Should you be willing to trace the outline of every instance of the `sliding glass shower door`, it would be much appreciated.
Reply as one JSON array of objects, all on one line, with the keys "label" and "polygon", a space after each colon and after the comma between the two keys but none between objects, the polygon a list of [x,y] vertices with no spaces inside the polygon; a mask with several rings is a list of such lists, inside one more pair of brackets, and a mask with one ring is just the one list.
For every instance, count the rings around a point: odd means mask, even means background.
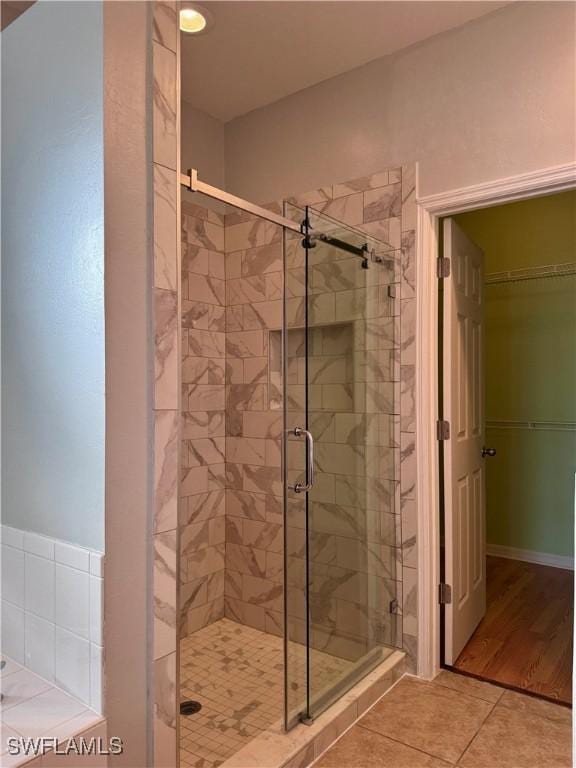
[{"label": "sliding glass shower door", "polygon": [[400,517],[395,504],[397,485],[395,466],[398,454],[395,384],[399,382],[396,285],[400,255],[375,239],[315,211],[286,204],[285,216],[303,223],[303,235],[285,230],[285,316],[283,342],[285,431],[284,452],[285,519],[285,625],[286,727],[314,718],[384,658],[397,643]]}]

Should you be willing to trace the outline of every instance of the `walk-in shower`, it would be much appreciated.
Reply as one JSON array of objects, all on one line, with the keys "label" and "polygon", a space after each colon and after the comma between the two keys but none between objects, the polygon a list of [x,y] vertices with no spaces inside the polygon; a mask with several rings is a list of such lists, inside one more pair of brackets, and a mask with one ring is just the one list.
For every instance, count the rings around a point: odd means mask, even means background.
[{"label": "walk-in shower", "polygon": [[[193,171],[181,176],[183,186],[200,194],[182,203],[183,298],[182,327],[182,476],[180,494],[180,697],[186,708],[180,723],[181,765],[218,766],[279,722],[287,729],[312,721],[401,644],[398,479],[399,430],[396,386],[399,379],[398,314],[399,250],[306,204],[305,198],[260,208],[203,183]],[[203,194],[226,204],[226,210],[205,207]]]}]

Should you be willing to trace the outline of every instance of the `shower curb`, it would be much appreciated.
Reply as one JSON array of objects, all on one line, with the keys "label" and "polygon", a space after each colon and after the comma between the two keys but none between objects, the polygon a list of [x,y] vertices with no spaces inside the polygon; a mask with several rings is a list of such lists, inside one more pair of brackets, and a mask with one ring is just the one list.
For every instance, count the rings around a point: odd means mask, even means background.
[{"label": "shower curb", "polygon": [[308,768],[331,746],[408,671],[406,655],[403,651],[395,651],[345,695],[309,725],[297,725],[292,731],[284,732],[282,723],[278,722],[267,731],[252,741],[223,763],[221,768]]}]

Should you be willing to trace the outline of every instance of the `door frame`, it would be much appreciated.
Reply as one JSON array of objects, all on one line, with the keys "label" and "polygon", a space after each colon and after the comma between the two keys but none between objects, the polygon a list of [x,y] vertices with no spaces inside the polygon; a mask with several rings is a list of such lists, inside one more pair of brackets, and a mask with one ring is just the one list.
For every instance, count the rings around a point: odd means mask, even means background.
[{"label": "door frame", "polygon": [[418,174],[417,181],[416,315],[416,380],[415,384],[417,477],[416,482],[418,524],[417,529],[418,553],[418,629],[417,674],[425,679],[432,679],[440,672],[440,606],[438,600],[438,586],[440,582],[440,479],[439,454],[436,427],[438,417],[439,373],[438,354],[439,344],[438,307],[439,281],[437,275],[440,223],[443,217],[476,209],[558,193],[576,188],[576,162],[575,162],[423,197],[418,196]]}]

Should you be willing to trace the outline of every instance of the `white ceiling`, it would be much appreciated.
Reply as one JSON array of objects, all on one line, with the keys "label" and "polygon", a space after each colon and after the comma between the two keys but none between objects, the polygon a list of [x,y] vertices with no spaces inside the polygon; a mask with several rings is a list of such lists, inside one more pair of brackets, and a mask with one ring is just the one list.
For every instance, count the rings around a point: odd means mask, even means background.
[{"label": "white ceiling", "polygon": [[303,89],[469,21],[504,6],[507,2],[481,1],[431,1],[399,2],[352,0],[331,1],[303,0],[292,2],[271,0],[256,2],[211,0],[203,3],[214,16],[214,26],[205,34],[198,36],[182,35],[182,96],[193,106],[225,122]]}]

